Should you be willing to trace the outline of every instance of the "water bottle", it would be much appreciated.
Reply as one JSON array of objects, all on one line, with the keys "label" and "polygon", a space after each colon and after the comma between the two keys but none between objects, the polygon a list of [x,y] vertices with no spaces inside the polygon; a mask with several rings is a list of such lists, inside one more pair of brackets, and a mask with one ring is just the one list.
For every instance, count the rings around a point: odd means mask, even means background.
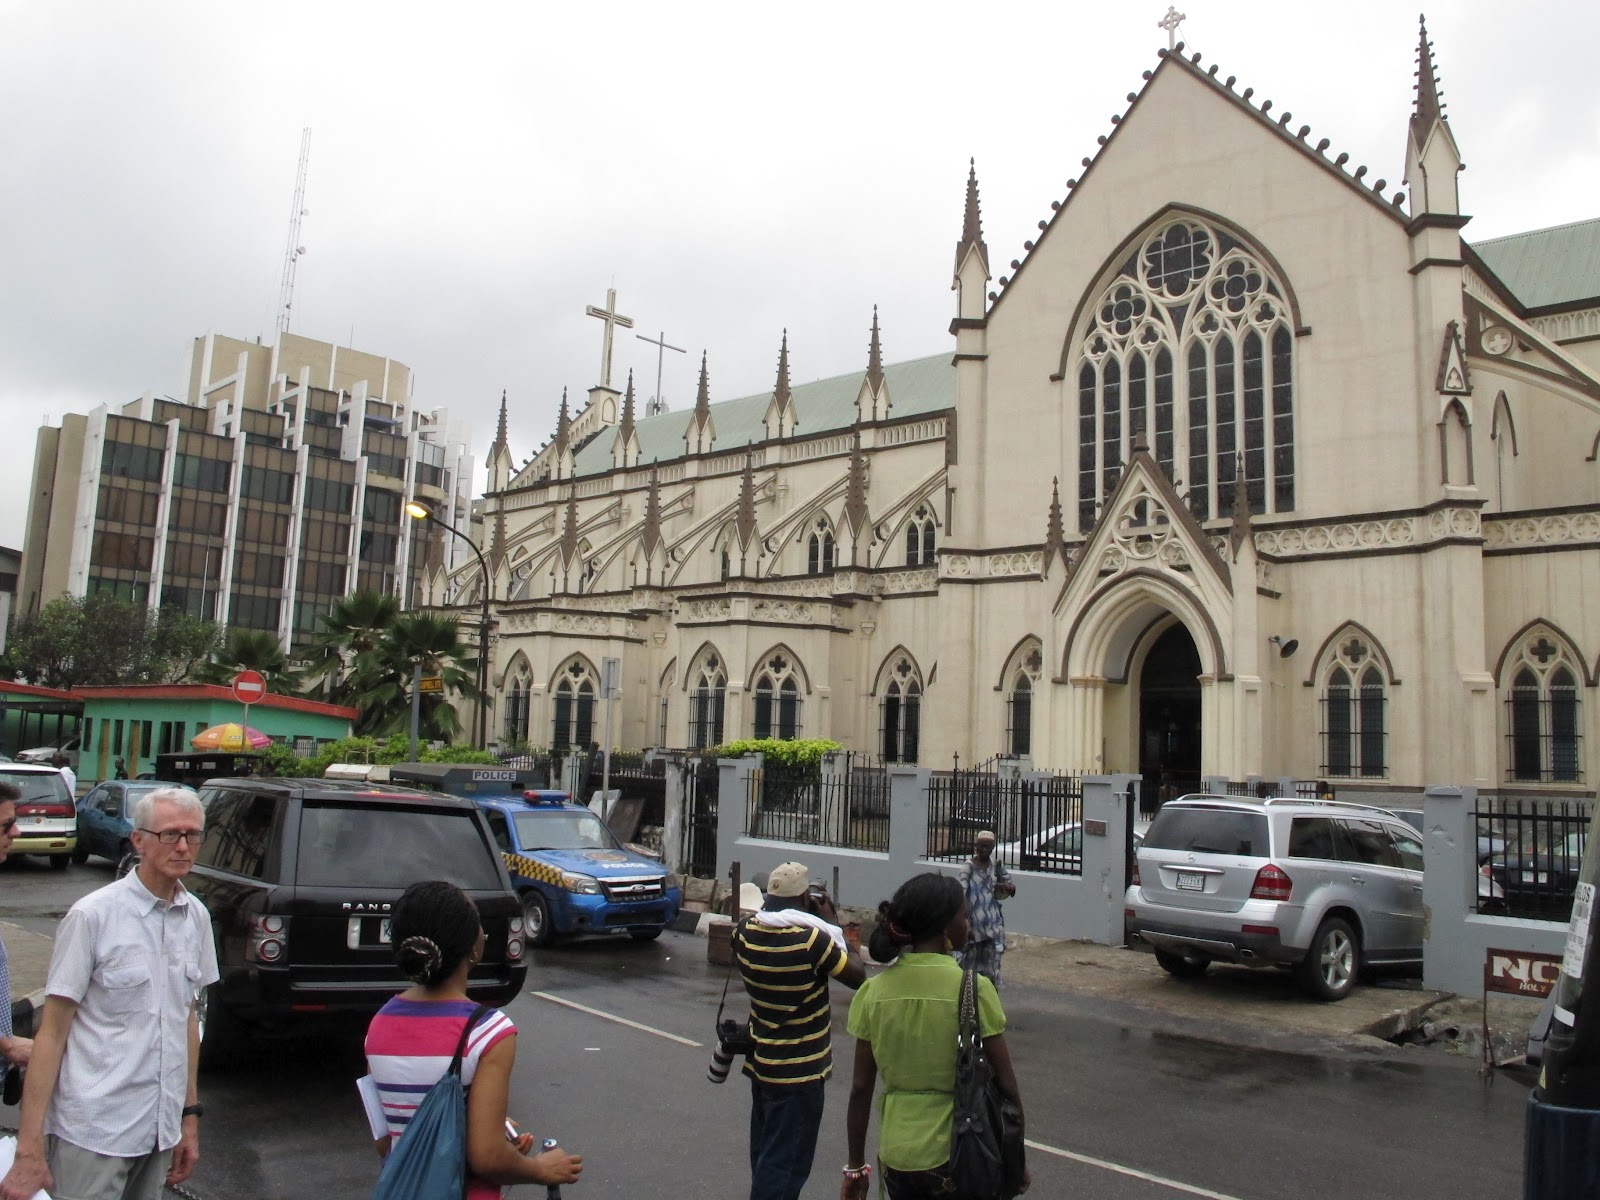
[{"label": "water bottle", "polygon": [[[549,1184],[547,1188],[547,1200],[560,1200],[561,1193],[560,1186],[556,1184]],[[557,1148],[558,1143],[555,1138],[544,1138],[541,1143],[541,1153]]]}]

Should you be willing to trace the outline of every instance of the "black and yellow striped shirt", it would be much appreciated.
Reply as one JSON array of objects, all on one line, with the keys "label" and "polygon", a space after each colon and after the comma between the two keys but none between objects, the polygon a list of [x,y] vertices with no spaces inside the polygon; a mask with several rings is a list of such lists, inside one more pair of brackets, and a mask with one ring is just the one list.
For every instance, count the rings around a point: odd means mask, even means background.
[{"label": "black and yellow striped shirt", "polygon": [[734,938],[735,959],[751,1003],[750,1033],[755,1047],[742,1067],[745,1074],[767,1084],[796,1084],[826,1078],[832,1070],[828,981],[848,965],[847,955],[823,931],[803,925],[772,929],[747,920],[739,926]]}]

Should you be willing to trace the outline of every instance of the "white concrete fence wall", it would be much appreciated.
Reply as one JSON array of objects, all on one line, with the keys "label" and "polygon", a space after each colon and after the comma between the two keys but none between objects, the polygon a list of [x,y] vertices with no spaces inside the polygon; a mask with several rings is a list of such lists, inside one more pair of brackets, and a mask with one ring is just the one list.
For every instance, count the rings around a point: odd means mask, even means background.
[{"label": "white concrete fence wall", "polygon": [[1424,986],[1469,996],[1482,995],[1486,951],[1493,949],[1561,954],[1565,948],[1566,923],[1477,914],[1477,790],[1460,787],[1431,787],[1424,797],[1424,899],[1426,918],[1424,952]]},{"label": "white concrete fence wall", "polygon": [[[718,799],[718,874],[725,880],[733,862],[739,862],[743,881],[789,860],[804,863],[813,878],[837,885],[836,901],[845,906],[873,909],[909,877],[932,870],[954,876],[961,864],[927,859],[930,770],[917,767],[889,767],[889,845],[885,853],[746,836],[750,775],[761,766],[759,756],[721,760]],[[1123,902],[1127,884],[1126,847],[1132,820],[1131,776],[1087,776],[1082,779],[1082,817],[1086,830],[1104,829],[1083,837],[1080,876],[1013,869],[1018,894],[1005,904],[1007,932],[1119,945],[1123,942]]]}]

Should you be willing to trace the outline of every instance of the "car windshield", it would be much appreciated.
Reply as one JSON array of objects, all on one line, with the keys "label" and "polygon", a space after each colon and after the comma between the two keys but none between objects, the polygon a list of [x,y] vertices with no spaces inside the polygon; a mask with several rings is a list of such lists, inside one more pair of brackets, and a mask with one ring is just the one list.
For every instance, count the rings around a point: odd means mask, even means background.
[{"label": "car windshield", "polygon": [[1586,845],[1587,829],[1574,829],[1564,832],[1557,829],[1539,828],[1526,829],[1519,835],[1511,852],[1515,856],[1535,855],[1562,858],[1581,859]]},{"label": "car windshield", "polygon": [[1268,822],[1265,813],[1206,807],[1183,807],[1168,805],[1159,811],[1145,836],[1143,848],[1153,849],[1263,857],[1270,856]]},{"label": "car windshield", "polygon": [[0,771],[0,778],[21,790],[20,804],[50,804],[71,803],[72,799],[66,786],[64,778],[57,772]]},{"label": "car windshield", "polygon": [[468,891],[497,890],[501,885],[496,855],[485,840],[473,813],[465,810],[441,810],[394,805],[353,805],[307,800],[302,808],[295,881],[302,886],[381,888],[402,889],[421,878],[446,880]]},{"label": "car windshield", "polygon": [[549,812],[530,811],[518,813],[514,817],[519,844],[526,850],[555,849],[559,850],[618,849],[619,844],[608,828],[594,814],[558,810]]}]

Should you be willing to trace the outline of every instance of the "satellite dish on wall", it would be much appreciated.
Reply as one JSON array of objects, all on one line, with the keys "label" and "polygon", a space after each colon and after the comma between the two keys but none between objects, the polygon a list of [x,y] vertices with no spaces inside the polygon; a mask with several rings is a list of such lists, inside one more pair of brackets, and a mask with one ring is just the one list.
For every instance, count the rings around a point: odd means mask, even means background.
[{"label": "satellite dish on wall", "polygon": [[1269,643],[1277,646],[1280,657],[1286,659],[1293,655],[1299,647],[1298,639],[1285,639],[1278,635],[1272,635],[1267,639]]}]

